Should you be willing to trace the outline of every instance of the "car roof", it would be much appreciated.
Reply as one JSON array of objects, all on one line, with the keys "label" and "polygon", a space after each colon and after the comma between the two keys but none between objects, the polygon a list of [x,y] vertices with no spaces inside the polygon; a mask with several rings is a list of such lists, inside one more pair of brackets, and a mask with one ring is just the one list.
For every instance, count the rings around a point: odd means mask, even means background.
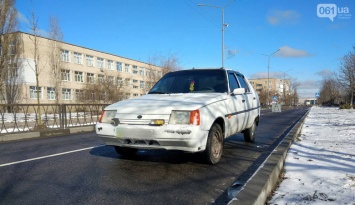
[{"label": "car roof", "polygon": [[193,69],[188,69],[173,71],[171,72],[179,72],[186,71],[201,70],[223,70],[229,72],[233,72],[240,75],[244,76],[243,74],[238,71],[228,68],[191,68]]}]

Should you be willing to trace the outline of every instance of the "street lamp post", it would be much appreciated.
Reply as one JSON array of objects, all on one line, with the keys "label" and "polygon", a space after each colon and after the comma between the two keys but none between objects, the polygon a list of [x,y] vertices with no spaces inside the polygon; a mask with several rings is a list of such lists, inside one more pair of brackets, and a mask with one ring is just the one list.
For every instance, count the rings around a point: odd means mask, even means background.
[{"label": "street lamp post", "polygon": [[270,75],[269,77],[270,63],[270,57],[274,54],[280,50],[279,48],[278,50],[277,50],[274,52],[268,55],[264,54],[261,55],[263,55],[268,56],[268,74],[267,89],[267,106],[271,105],[270,104],[269,99],[269,89],[270,91],[269,85],[269,81]]},{"label": "street lamp post", "polygon": [[218,6],[211,5],[199,4],[197,5],[200,6],[205,6],[214,8],[218,8],[222,10],[222,68],[224,68],[224,29],[226,28],[223,28],[228,26],[229,25],[224,23],[224,9],[231,4],[234,0],[231,0],[229,3],[222,7]]}]

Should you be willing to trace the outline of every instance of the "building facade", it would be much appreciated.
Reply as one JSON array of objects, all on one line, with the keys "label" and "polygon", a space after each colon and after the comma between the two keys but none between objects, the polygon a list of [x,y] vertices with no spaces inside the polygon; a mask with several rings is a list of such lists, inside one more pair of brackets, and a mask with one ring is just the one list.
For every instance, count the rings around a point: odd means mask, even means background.
[{"label": "building facade", "polygon": [[[274,96],[276,96],[278,102],[285,104],[288,104],[289,99],[291,94],[290,85],[290,81],[289,79],[269,78],[261,78],[257,79],[251,79],[249,80],[253,87],[259,95],[261,102],[265,104],[267,102],[267,98],[271,103],[273,100]],[[267,97],[267,93],[269,92],[269,98],[268,98]],[[269,87],[269,91],[268,90],[268,85]],[[269,85],[268,84],[269,81]]]},{"label": "building facade", "polygon": [[[16,51],[22,53],[18,59],[17,63],[19,67],[19,78],[23,88],[21,92],[21,97],[18,103],[37,103],[37,94],[39,94],[40,103],[75,103],[90,102],[111,103],[118,100],[136,97],[144,95],[149,89],[163,74],[163,68],[135,60],[67,43],[36,36],[26,33],[20,32],[16,32],[22,43],[21,48]],[[116,98],[106,97],[113,92],[121,96]]]}]

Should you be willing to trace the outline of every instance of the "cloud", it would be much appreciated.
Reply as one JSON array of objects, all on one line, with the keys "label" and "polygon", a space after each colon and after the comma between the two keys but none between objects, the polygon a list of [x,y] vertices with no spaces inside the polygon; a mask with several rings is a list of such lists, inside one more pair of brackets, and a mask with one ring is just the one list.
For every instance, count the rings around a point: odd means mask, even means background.
[{"label": "cloud", "polygon": [[[23,24],[23,27],[26,29],[20,29],[23,30],[28,33],[33,33],[31,29],[30,28],[30,21],[26,16],[19,12],[18,13],[18,19],[21,24]],[[39,29],[37,29],[37,35],[40,36],[48,38],[49,36],[49,32],[45,30]]]},{"label": "cloud", "polygon": [[320,81],[316,80],[306,80],[298,82],[300,83],[299,88],[302,89],[319,89],[320,87]]},{"label": "cloud", "polygon": [[272,25],[276,26],[277,25],[285,25],[294,24],[298,23],[301,17],[301,15],[297,12],[293,10],[273,10],[267,17],[267,22]]},{"label": "cloud", "polygon": [[29,21],[22,13],[18,12],[18,19],[20,23],[23,23],[27,25],[29,24]]},{"label": "cloud", "polygon": [[305,80],[303,81],[299,81],[300,85],[298,87],[298,93],[300,98],[313,98],[315,97],[315,93],[319,92],[321,82],[317,80]]},{"label": "cloud", "polygon": [[307,57],[311,56],[307,51],[295,49],[287,46],[282,46],[284,47],[280,47],[280,49],[275,55],[275,57],[288,58],[298,58]]},{"label": "cloud", "polygon": [[[250,76],[250,79],[255,79],[266,78],[264,79],[268,78],[268,73],[266,72],[257,72],[259,73],[255,73]],[[285,76],[284,77],[284,72],[270,72],[269,74],[269,78],[278,78],[283,79]],[[286,74],[286,78],[288,77],[287,72]]]},{"label": "cloud", "polygon": [[315,75],[318,75],[322,77],[323,78],[328,78],[334,75],[334,72],[333,72],[328,69],[324,69],[315,73],[317,74]]}]

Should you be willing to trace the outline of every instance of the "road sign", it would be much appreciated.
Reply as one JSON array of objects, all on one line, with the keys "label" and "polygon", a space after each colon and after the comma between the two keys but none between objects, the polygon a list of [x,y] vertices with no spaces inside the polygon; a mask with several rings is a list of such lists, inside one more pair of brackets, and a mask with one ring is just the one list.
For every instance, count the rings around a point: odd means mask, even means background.
[{"label": "road sign", "polygon": [[273,101],[277,101],[277,96],[273,96]]},{"label": "road sign", "polygon": [[315,93],[315,97],[317,98],[320,97],[320,93]]}]

